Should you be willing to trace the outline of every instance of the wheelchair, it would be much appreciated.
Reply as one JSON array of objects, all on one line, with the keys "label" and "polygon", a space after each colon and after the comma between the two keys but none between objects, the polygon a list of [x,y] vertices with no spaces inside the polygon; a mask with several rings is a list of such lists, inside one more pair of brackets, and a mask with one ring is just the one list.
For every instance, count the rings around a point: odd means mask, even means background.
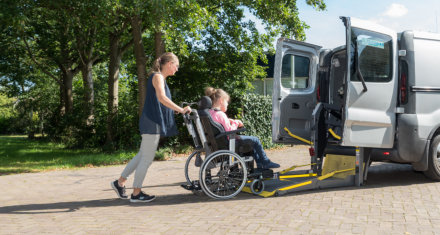
[{"label": "wheelchair", "polygon": [[[250,188],[255,195],[263,191],[264,185],[263,179],[275,177],[273,171],[269,169],[259,169],[254,167],[252,142],[240,140],[238,133],[245,131],[245,128],[238,129],[233,131],[226,132],[221,124],[214,121],[211,117],[209,110],[212,106],[212,100],[208,97],[204,95],[198,104],[198,109],[183,115],[184,123],[193,140],[195,149],[193,153],[187,158],[185,165],[185,176],[187,183],[181,186],[196,193],[201,191],[208,196],[215,199],[229,199],[237,195],[243,188],[246,184],[250,184]],[[188,105],[194,105],[197,103],[182,103],[182,107]]]}]

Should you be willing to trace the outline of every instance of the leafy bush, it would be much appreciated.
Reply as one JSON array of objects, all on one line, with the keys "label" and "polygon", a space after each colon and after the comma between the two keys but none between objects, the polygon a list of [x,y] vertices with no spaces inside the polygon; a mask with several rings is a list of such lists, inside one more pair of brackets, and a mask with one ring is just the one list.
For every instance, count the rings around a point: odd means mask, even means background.
[{"label": "leafy bush", "polygon": [[11,124],[16,117],[17,115],[14,110],[13,107],[14,99],[10,98],[8,98],[5,94],[1,93],[0,94],[0,133],[9,133],[14,130],[11,130]]},{"label": "leafy bush", "polygon": [[264,148],[269,148],[277,146],[272,143],[272,131],[271,127],[272,107],[272,101],[270,96],[259,95],[255,94],[250,94],[248,93],[241,97],[240,102],[242,106],[242,116],[241,118],[246,129],[246,135],[257,136],[260,140]]}]

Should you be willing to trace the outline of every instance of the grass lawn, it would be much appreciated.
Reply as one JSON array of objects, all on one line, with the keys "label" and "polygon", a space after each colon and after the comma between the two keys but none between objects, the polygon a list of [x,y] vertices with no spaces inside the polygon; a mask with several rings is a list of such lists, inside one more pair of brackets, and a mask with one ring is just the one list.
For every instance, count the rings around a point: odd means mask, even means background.
[{"label": "grass lawn", "polygon": [[49,170],[99,166],[119,164],[125,163],[137,153],[133,151],[123,151],[110,154],[98,150],[88,149],[81,149],[73,150],[67,149],[61,144],[57,144],[42,140],[31,140],[24,136],[0,136],[0,175],[45,171]]}]

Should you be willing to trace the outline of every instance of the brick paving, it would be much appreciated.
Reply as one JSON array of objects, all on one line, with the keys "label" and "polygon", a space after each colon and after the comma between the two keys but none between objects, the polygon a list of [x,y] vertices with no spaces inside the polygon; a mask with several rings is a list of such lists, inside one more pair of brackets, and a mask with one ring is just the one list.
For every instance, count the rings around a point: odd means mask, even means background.
[{"label": "brick paving", "polygon": [[[171,160],[153,163],[146,177],[144,191],[158,196],[154,202],[142,204],[132,204],[126,200],[117,199],[109,184],[119,175],[124,166],[117,166],[27,174],[0,176],[0,234],[174,234],[376,234],[440,234],[440,183],[425,178],[423,174],[415,172],[407,165],[375,163],[371,166],[367,185],[360,187],[349,187],[293,193],[278,197],[263,198],[245,193],[241,193],[231,200],[221,201],[211,199],[203,195],[196,195],[179,187],[185,180],[183,171],[185,158],[176,158]],[[296,146],[280,150],[268,151],[268,155],[275,161],[280,163],[282,168],[307,163],[308,152],[306,146]],[[128,186],[133,182],[129,179]]]}]

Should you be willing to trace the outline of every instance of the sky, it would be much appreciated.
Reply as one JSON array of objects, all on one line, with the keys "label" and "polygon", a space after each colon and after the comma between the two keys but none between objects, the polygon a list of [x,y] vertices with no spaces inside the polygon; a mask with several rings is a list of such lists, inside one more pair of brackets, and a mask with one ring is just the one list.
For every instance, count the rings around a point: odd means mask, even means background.
[{"label": "sky", "polygon": [[[300,19],[310,26],[306,31],[306,42],[321,46],[324,48],[333,48],[345,44],[345,28],[339,16],[348,16],[371,21],[399,32],[407,30],[427,31],[429,32],[440,33],[440,0],[342,0],[324,0],[328,8],[324,11],[317,11],[312,7],[307,5],[305,0],[297,0]],[[259,29],[264,30],[262,25],[257,23]]]}]

